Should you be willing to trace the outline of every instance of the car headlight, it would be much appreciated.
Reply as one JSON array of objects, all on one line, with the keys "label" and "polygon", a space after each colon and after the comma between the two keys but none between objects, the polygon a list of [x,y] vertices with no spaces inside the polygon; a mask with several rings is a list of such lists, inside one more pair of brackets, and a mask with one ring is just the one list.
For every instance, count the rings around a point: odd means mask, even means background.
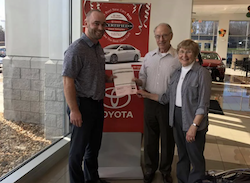
[{"label": "car headlight", "polygon": [[105,52],[104,54],[106,55],[110,53],[111,52]]}]

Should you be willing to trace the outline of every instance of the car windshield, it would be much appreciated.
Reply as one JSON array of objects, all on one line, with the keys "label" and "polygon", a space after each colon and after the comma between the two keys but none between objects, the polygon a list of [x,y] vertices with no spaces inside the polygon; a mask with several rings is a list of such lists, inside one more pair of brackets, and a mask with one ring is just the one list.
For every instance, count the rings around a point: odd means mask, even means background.
[{"label": "car windshield", "polygon": [[202,59],[218,60],[220,60],[219,55],[218,57],[217,53],[213,53],[207,52],[209,53],[203,52],[201,52],[201,55]]},{"label": "car windshield", "polygon": [[107,49],[116,49],[121,45],[110,45],[108,46],[104,47]]}]

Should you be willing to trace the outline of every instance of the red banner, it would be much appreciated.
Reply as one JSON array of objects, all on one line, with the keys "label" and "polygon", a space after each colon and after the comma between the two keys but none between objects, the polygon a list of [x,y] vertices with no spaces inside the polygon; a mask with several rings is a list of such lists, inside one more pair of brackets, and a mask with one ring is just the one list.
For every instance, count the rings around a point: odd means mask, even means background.
[{"label": "red banner", "polygon": [[92,9],[98,9],[105,14],[107,23],[106,32],[102,39],[100,41],[102,47],[106,47],[107,45],[114,44],[130,44],[141,51],[141,56],[144,56],[148,51],[148,46],[149,24],[150,12],[151,6],[147,3],[136,3],[132,4],[126,3],[117,3],[99,2],[83,1],[83,10],[82,19],[83,31],[84,29],[84,22],[87,12]]},{"label": "red banner", "polygon": [[[149,22],[151,5],[147,3],[117,3],[101,2],[83,1],[82,6],[82,20],[83,32],[84,30],[84,22],[86,15],[86,13],[92,9],[97,9],[101,11],[105,14],[107,24],[105,33],[103,37],[100,41],[105,53],[106,63],[116,63],[115,67],[124,67],[124,62],[134,67],[135,75],[137,78],[141,63],[137,63],[140,58],[145,56],[148,51]],[[135,95],[116,96],[113,84],[106,84],[106,96],[104,100],[105,112],[105,118],[104,131],[109,132],[143,132],[143,99],[139,98]],[[109,76],[112,73],[111,69],[115,65],[106,65],[106,72]],[[119,64],[118,62],[122,62],[123,64]]]}]

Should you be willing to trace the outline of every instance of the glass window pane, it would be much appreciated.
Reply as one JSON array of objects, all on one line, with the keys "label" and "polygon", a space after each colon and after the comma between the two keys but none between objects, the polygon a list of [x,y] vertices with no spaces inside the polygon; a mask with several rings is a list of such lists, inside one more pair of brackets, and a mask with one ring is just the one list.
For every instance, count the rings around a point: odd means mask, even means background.
[{"label": "glass window pane", "polygon": [[247,35],[250,36],[250,20],[248,23],[248,31]]},{"label": "glass window pane", "polygon": [[[49,53],[52,48],[48,49],[43,48],[44,45],[50,45],[48,38],[48,34],[51,30],[45,25],[49,25],[46,19],[49,15],[48,11],[42,12],[48,8],[49,4],[44,3],[42,4],[37,1],[29,2],[21,8],[12,7],[14,2],[1,3],[5,1],[0,0],[0,46],[1,47],[8,43],[7,47],[7,55],[11,57],[11,62],[19,62],[15,66],[11,64],[4,64],[4,68],[7,72],[0,72],[0,85],[2,94],[10,93],[7,95],[0,95],[0,98],[3,105],[0,109],[0,132],[1,136],[0,145],[0,180],[11,171],[25,162],[29,159],[37,155],[50,145],[60,139],[69,132],[69,123],[65,113],[64,100],[64,95],[61,83],[55,81],[62,81],[62,76],[58,75],[61,71],[50,73],[44,68],[49,57]],[[16,39],[12,39],[15,33],[5,28],[5,17],[1,16],[5,14],[5,8],[6,6],[6,21],[11,30],[15,27],[16,22],[31,24],[35,27],[37,26],[44,25],[43,30],[41,34],[36,33],[35,31],[23,26],[20,31],[22,36]],[[15,80],[19,82],[17,87],[3,87],[3,82],[6,78],[11,81]],[[67,24],[68,21],[67,8],[57,12],[56,16],[63,14],[67,16],[62,17]],[[66,32],[59,35],[56,39],[52,36],[52,40],[59,40],[64,39]],[[56,62],[52,66],[58,69],[62,67],[62,63]],[[14,75],[8,73],[8,71],[12,71],[13,69],[19,73]],[[17,21],[7,21],[9,16]],[[14,58],[12,55],[17,48],[19,48]],[[36,22],[28,17],[36,16]],[[2,51],[0,49],[0,61],[2,61]],[[23,14],[17,22],[18,14]],[[35,68],[30,62],[34,60]],[[58,26],[60,26],[62,21],[58,21]],[[45,85],[49,80],[51,84]],[[23,40],[27,40],[23,46]],[[15,3],[21,6],[20,2]],[[36,11],[38,6],[42,6],[38,8],[38,12]],[[19,59],[24,57],[28,59]],[[29,41],[34,38],[36,40]],[[6,54],[4,48],[3,53]]]},{"label": "glass window pane", "polygon": [[213,36],[200,36],[200,39],[198,40],[213,40]]},{"label": "glass window pane", "polygon": [[199,47],[200,51],[201,49],[201,43],[198,43]]},{"label": "glass window pane", "polygon": [[198,40],[198,36],[191,36],[191,39],[194,40]]},{"label": "glass window pane", "polygon": [[213,21],[196,21],[192,23],[192,32],[193,30],[192,35],[202,34],[200,35],[212,35],[213,33]]},{"label": "glass window pane", "polygon": [[210,51],[211,45],[211,43],[204,43],[204,50],[206,51]]},{"label": "glass window pane", "polygon": [[193,35],[197,35],[198,33],[198,21],[194,21],[192,24],[192,28],[191,33]]},{"label": "glass window pane", "polygon": [[233,37],[229,36],[228,43],[228,51],[241,50],[245,50],[245,47],[246,41],[245,37]]},{"label": "glass window pane", "polygon": [[200,34],[203,35],[213,35],[213,21],[203,21],[198,24],[199,29],[198,29]]},{"label": "glass window pane", "polygon": [[213,51],[216,51],[217,41],[217,36],[214,36],[214,41],[213,45],[214,43]]},{"label": "glass window pane", "polygon": [[215,29],[214,34],[216,37],[218,30],[218,26],[219,22],[218,21],[214,21],[214,25]]},{"label": "glass window pane", "polygon": [[193,21],[192,24],[192,28],[191,33],[192,39],[197,40],[212,40],[212,37],[208,38],[204,38],[194,37],[195,36],[208,36],[212,35],[216,36],[217,35],[218,27],[218,21],[204,21],[198,20],[200,21]]},{"label": "glass window pane", "polygon": [[250,36],[248,37],[247,38],[247,50],[250,50]]},{"label": "glass window pane", "polygon": [[248,21],[230,21],[229,26],[229,35],[237,35],[246,36],[247,31]]}]

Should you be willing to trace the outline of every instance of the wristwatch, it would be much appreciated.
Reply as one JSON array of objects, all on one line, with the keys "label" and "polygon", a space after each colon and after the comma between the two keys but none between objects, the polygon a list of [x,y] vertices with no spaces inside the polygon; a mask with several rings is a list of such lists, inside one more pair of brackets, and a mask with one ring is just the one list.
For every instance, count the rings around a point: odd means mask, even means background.
[{"label": "wristwatch", "polygon": [[195,123],[192,124],[192,125],[198,128],[200,126]]}]

